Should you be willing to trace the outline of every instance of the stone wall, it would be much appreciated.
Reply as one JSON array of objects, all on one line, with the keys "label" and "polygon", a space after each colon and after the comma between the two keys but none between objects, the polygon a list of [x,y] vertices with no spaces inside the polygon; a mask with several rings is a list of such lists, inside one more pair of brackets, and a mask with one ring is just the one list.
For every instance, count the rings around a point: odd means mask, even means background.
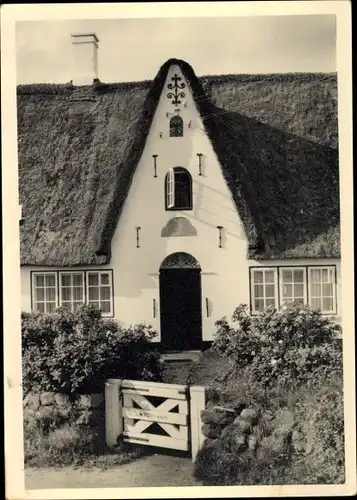
[{"label": "stone wall", "polygon": [[254,456],[265,455],[267,450],[279,453],[292,451],[308,453],[311,451],[311,444],[307,436],[302,432],[290,411],[282,409],[274,413],[267,411],[262,411],[242,405],[226,407],[219,406],[210,401],[206,404],[206,409],[201,412],[202,432],[206,439],[202,448],[211,447],[236,453],[249,454]]},{"label": "stone wall", "polygon": [[104,394],[81,395],[70,397],[68,395],[50,392],[41,392],[43,393],[29,392],[23,400],[24,414],[24,420],[36,420],[43,429],[46,430],[51,427],[57,427],[69,423],[80,426],[85,426],[93,430],[101,439],[105,439],[105,415]]}]

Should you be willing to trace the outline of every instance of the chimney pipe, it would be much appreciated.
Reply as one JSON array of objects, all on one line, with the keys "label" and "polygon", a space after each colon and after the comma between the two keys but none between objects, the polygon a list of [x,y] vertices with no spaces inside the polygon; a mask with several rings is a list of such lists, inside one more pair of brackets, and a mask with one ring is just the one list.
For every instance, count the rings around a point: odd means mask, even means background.
[{"label": "chimney pipe", "polygon": [[72,41],[74,60],[75,74],[73,80],[73,85],[77,86],[86,85],[93,85],[94,80],[98,79],[98,46],[99,40],[95,33],[76,33],[71,35]]}]

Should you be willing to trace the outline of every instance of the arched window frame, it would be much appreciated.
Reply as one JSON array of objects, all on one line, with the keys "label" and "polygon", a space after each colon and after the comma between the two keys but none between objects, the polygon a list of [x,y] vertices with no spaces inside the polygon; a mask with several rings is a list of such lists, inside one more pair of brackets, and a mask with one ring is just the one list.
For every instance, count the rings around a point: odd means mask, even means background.
[{"label": "arched window frame", "polygon": [[183,135],[183,127],[184,127],[183,123],[183,119],[178,115],[174,115],[170,120],[170,137],[182,137]]},{"label": "arched window frame", "polygon": [[[165,180],[165,206],[166,210],[192,210],[192,179],[191,175],[188,170],[182,167],[175,167],[170,169],[166,175]],[[184,174],[187,178],[187,187],[188,191],[187,195],[188,203],[184,205],[178,205],[177,201],[178,197],[177,195],[177,191],[182,185],[177,181],[177,177]]]}]

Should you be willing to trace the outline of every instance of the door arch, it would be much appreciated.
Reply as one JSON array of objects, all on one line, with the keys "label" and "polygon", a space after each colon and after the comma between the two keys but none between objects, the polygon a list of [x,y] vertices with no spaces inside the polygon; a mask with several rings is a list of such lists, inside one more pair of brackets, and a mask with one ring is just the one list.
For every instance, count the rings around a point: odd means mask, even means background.
[{"label": "door arch", "polygon": [[166,257],[163,261],[160,267],[160,307],[161,339],[162,347],[167,351],[175,351],[200,349],[202,344],[202,316],[201,293],[201,267],[198,261],[190,254],[183,252],[177,252]]}]

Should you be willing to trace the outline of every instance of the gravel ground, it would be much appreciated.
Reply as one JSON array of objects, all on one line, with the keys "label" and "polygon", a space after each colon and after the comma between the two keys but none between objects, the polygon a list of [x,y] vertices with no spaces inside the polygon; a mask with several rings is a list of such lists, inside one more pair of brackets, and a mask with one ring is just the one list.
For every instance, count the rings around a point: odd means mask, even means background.
[{"label": "gravel ground", "polygon": [[187,458],[163,455],[154,455],[136,460],[130,463],[103,470],[97,467],[87,468],[52,468],[26,469],[25,478],[26,489],[94,488],[114,488],[137,487],[180,486],[190,486],[201,485],[192,477],[192,460]]}]

